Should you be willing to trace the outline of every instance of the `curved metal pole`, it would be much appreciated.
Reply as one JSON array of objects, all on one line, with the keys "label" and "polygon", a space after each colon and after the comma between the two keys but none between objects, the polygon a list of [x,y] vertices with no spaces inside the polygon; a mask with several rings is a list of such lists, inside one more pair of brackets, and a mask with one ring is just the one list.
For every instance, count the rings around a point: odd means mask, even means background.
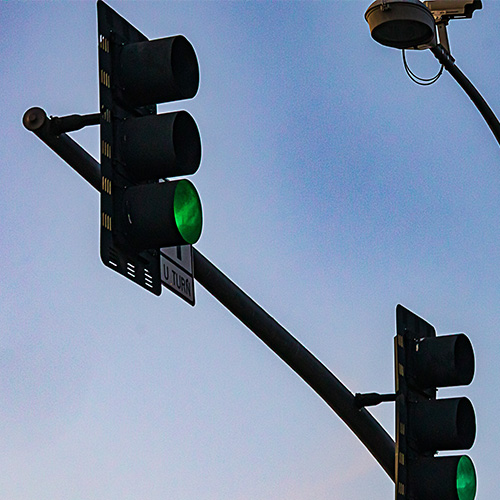
[{"label": "curved metal pole", "polygon": [[197,250],[193,246],[195,279],[223,305],[241,321],[303,379],[333,410],[362,442],[394,482],[395,478],[395,445],[393,439],[370,413],[364,408],[360,409],[353,394],[312,354],[273,318]]},{"label": "curved metal pole", "polygon": [[454,60],[448,51],[440,44],[430,49],[435,56],[439,61],[452,76],[468,95],[479,111],[487,123],[495,137],[500,146],[500,122],[494,113],[479,92],[470,81],[455,64]]},{"label": "curved metal pole", "polygon": [[[193,247],[195,279],[224,306],[241,321],[303,379],[332,409],[347,425],[366,447],[393,481],[395,481],[395,444],[392,438],[372,415],[364,408],[360,408],[359,401],[323,364],[273,318],[195,248]],[[51,121],[40,108],[32,108],[25,113],[23,121],[27,129],[32,131],[95,188],[100,191],[100,164],[70,137],[65,134],[56,135],[51,127]]]}]

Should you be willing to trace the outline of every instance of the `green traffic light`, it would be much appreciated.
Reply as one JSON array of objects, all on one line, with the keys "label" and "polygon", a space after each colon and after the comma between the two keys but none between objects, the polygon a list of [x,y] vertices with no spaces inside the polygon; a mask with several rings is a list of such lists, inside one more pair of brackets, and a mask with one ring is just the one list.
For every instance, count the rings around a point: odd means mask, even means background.
[{"label": "green traffic light", "polygon": [[193,244],[197,242],[201,234],[202,226],[202,210],[200,198],[195,188],[192,183],[186,180],[181,180],[176,183],[173,205],[175,221],[179,232],[184,239],[189,244]]},{"label": "green traffic light", "polygon": [[462,456],[459,461],[457,467],[457,474],[456,478],[457,492],[459,500],[474,500],[476,494],[477,484],[475,470],[472,460],[467,456]]}]

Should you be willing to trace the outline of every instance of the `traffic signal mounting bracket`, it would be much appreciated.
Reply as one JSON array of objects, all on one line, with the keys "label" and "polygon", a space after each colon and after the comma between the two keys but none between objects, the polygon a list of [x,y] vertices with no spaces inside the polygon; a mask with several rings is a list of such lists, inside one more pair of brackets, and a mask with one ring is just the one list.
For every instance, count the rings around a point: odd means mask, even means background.
[{"label": "traffic signal mounting bracket", "polygon": [[[395,383],[396,393],[396,459],[396,499],[405,499],[405,486],[407,482],[407,458],[408,453],[406,436],[408,427],[408,412],[406,396],[408,392],[406,375],[411,372],[406,355],[411,349],[415,338],[436,337],[436,332],[434,327],[402,306],[398,306],[396,312],[396,328],[397,334],[394,340]],[[435,396],[436,390],[431,390],[426,393],[413,396],[418,400],[424,400]]]},{"label": "traffic signal mounting bracket", "polygon": [[[127,243],[122,225],[123,218],[120,213],[123,208],[125,191],[130,183],[115,156],[117,145],[117,121],[126,117],[128,113],[122,106],[127,104],[119,85],[112,81],[112,75],[117,72],[121,47],[127,43],[147,41],[147,37],[120,16],[104,2],[99,1],[97,5],[98,14],[100,105],[101,125],[101,257],[104,264],[157,295],[161,294],[160,254],[156,249],[137,252]],[[134,108],[142,116],[156,114],[156,105]]]}]

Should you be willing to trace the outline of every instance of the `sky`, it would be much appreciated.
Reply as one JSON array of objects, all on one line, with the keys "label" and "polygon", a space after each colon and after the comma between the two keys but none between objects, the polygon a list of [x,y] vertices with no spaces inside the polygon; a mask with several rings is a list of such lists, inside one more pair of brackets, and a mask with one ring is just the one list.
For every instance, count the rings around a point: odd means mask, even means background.
[{"label": "sky", "polygon": [[[183,33],[195,47],[200,67],[200,88],[195,99],[159,106],[160,112],[187,109],[198,123],[203,145],[202,165],[192,178],[203,202],[204,230],[196,248],[243,289],[312,352],[354,393],[394,391],[393,345],[396,304],[402,304],[432,323],[440,334],[466,332],[475,348],[476,376],[470,387],[439,390],[439,396],[467,395],[475,407],[478,433],[470,454],[478,474],[478,500],[498,496],[500,357],[500,150],[480,113],[446,71],[434,86],[419,87],[406,77],[400,51],[380,46],[372,40],[364,17],[369,1],[108,1],[111,6],[151,39]],[[92,1],[6,1],[0,3],[0,177],[0,248],[3,261],[0,294],[0,498],[11,500],[189,500],[272,500],[393,499],[394,484],[366,449],[331,409],[284,363],[198,284],[194,308],[166,289],[159,298],[101,264],[99,253],[99,194],[21,123],[25,110],[38,105],[54,116],[98,112],[96,4]],[[498,38],[500,2],[486,0],[470,20],[451,20],[448,33],[455,61],[496,112],[500,113]],[[410,68],[421,77],[432,77],[440,68],[430,51],[408,53]],[[89,127],[71,135],[98,160],[99,127]],[[394,437],[394,404],[386,402],[370,411]]]}]

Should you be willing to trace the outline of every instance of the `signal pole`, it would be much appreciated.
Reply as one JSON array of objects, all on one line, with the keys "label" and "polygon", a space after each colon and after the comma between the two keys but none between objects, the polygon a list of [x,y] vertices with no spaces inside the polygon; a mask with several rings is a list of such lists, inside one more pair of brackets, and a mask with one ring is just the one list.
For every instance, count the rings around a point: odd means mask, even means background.
[{"label": "signal pole", "polygon": [[[301,377],[333,410],[339,416],[366,447],[393,481],[395,477],[394,461],[395,445],[392,438],[372,415],[364,408],[360,408],[358,401],[348,388],[283,327],[193,246],[194,266],[194,277],[201,285],[242,322]],[[100,165],[72,139],[64,133],[57,137],[51,130],[51,119],[39,108],[32,108],[25,113],[23,123],[79,173],[97,190],[101,189]],[[37,129],[33,129],[28,118],[33,114],[35,109],[44,117],[42,125]]]}]

